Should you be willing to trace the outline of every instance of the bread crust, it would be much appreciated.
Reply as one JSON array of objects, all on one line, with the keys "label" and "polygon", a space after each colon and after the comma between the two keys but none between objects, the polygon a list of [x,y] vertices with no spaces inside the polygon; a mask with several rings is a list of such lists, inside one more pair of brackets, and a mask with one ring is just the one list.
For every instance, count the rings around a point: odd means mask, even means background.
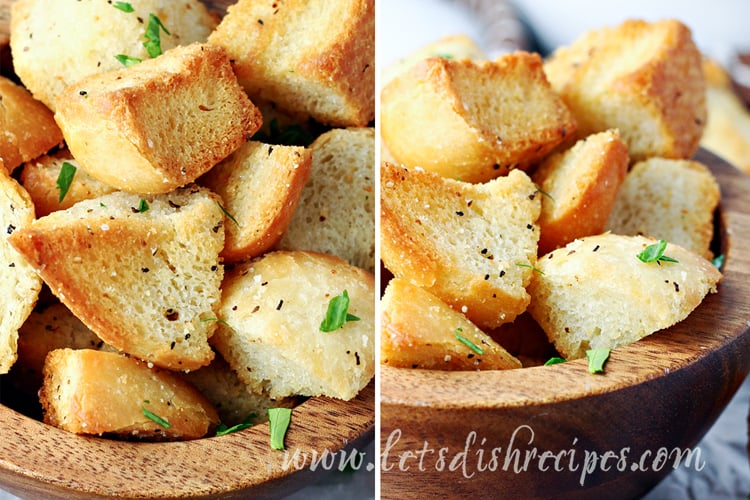
[{"label": "bread crust", "polygon": [[[504,174],[515,168],[525,169],[542,158],[577,130],[575,120],[560,98],[552,91],[543,71],[540,55],[517,51],[492,61],[455,60],[438,57],[432,57],[419,62],[395,78],[381,92],[381,138],[398,163],[411,167],[421,167],[446,177],[469,182],[484,182]],[[518,127],[518,116],[525,116],[524,127]]]},{"label": "bread crust", "polygon": [[197,43],[172,49],[154,59],[149,59],[130,67],[84,78],[67,88],[58,96],[55,117],[62,130],[71,153],[90,175],[121,190],[145,194],[166,193],[192,182],[243,144],[261,126],[262,116],[238,84],[225,51],[221,47]]},{"label": "bread crust", "polygon": [[[114,435],[129,439],[160,440],[196,439],[204,436],[219,423],[217,412],[201,393],[170,371],[147,367],[145,362],[119,354],[88,349],[56,349],[46,357],[44,369],[44,383],[40,392],[40,400],[44,409],[45,423],[79,434]],[[168,427],[147,416],[144,409],[168,422]]]},{"label": "bread crust", "polygon": [[225,262],[239,262],[260,255],[273,247],[281,238],[288,227],[297,209],[299,200],[311,171],[312,152],[304,147],[270,145],[250,140],[201,178],[200,183],[208,187],[222,198],[225,208],[238,222],[230,221],[225,227],[225,244],[221,254]]},{"label": "bread crust", "polygon": [[82,321],[103,340],[117,349],[166,368],[178,370],[196,369],[209,363],[214,355],[207,342],[215,327],[215,322],[204,320],[214,317],[218,305],[223,268],[219,262],[219,253],[223,245],[224,215],[219,206],[217,196],[194,186],[170,194],[146,198],[150,208],[143,213],[138,210],[140,197],[124,193],[115,193],[93,200],[84,201],[67,210],[55,212],[12,234],[11,243],[39,273],[55,295]]},{"label": "bread crust", "polygon": [[7,171],[11,172],[21,164],[46,153],[63,142],[63,135],[56,123],[52,113],[40,102],[34,99],[28,91],[7,78],[0,76],[0,155]]},{"label": "bread crust", "polygon": [[[380,363],[393,367],[450,370],[495,370],[521,368],[520,362],[464,316],[451,308],[435,296],[403,279],[391,279],[388,284],[381,301]],[[481,353],[458,340],[459,335],[473,343]]]},{"label": "bread crust", "polygon": [[541,272],[535,274],[528,290],[532,297],[529,312],[545,331],[550,340],[565,359],[583,358],[587,349],[606,348],[612,349],[628,344],[683,320],[699,305],[708,293],[715,293],[721,277],[719,270],[709,261],[691,251],[670,243],[663,254],[679,262],[643,262],[636,257],[648,245],[655,244],[656,240],[640,236],[627,236],[606,233],[579,239],[540,258],[537,265]]},{"label": "bread crust", "polygon": [[0,296],[0,375],[8,372],[17,359],[17,347],[18,331],[32,311],[37,301],[42,285],[41,280],[27,260],[10,243],[12,235],[27,228],[34,222],[34,205],[27,192],[8,174],[4,168],[0,168],[0,219],[2,226],[0,234],[0,286],[2,292]]},{"label": "bread crust", "polygon": [[543,193],[541,214],[539,218],[540,234],[538,254],[543,255],[580,237],[602,233],[628,170],[629,158],[627,147],[615,129],[593,135],[581,140],[570,149],[555,154],[545,159],[532,175],[533,180]]},{"label": "bread crust", "polygon": [[690,158],[696,152],[706,122],[705,79],[701,65],[701,54],[694,42],[689,28],[677,20],[670,19],[654,22],[631,19],[616,26],[586,32],[570,45],[557,49],[545,63],[544,69],[552,85],[575,115],[582,137],[609,129],[618,128],[628,147],[632,161],[638,161],[655,156],[674,158]]},{"label": "bread crust", "polygon": [[290,111],[302,111],[321,123],[339,127],[366,126],[374,119],[374,21],[375,15],[374,0],[294,0],[278,3],[241,0],[230,7],[219,25],[209,38],[209,42],[226,48],[239,80],[250,96],[272,101]]},{"label": "bread crust", "polygon": [[[374,375],[375,355],[374,323],[375,295],[373,275],[334,256],[305,251],[275,251],[227,271],[222,290],[222,302],[218,314],[222,319],[211,342],[232,367],[243,382],[254,392],[264,391],[272,397],[299,395],[313,396],[322,395],[348,400],[356,396],[369,382]],[[350,299],[348,313],[359,317],[359,321],[348,321],[340,328],[331,332],[321,331],[320,327],[330,302],[334,297],[342,295],[345,289]]]},{"label": "bread crust", "polygon": [[122,64],[114,57],[119,54],[144,60],[151,57],[143,44],[150,14],[155,14],[171,34],[161,32],[160,48],[165,52],[179,44],[187,45],[193,42],[204,42],[217,24],[218,18],[207,11],[205,3],[198,0],[184,0],[177,2],[161,0],[142,0],[132,3],[135,12],[125,12],[115,7],[112,2],[97,1],[77,2],[49,2],[45,0],[20,0],[12,2],[10,24],[10,42],[14,69],[26,88],[52,111],[56,110],[56,97],[68,86],[88,76],[123,68]]},{"label": "bread crust", "polygon": [[510,321],[525,310],[530,299],[524,288],[530,280],[537,253],[538,227],[536,223],[540,210],[540,195],[528,175],[519,170],[485,184],[471,184],[444,178],[435,173],[385,164],[381,168],[380,241],[381,257],[386,266],[396,277],[403,278],[437,296],[481,328],[493,328]]}]

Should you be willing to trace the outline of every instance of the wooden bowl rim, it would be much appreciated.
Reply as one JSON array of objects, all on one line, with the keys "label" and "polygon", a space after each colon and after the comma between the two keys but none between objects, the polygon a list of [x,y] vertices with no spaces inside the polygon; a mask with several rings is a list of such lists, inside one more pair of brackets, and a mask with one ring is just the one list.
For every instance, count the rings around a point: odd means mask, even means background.
[{"label": "wooden bowl rim", "polygon": [[[712,153],[702,149],[693,158],[708,167],[717,179],[722,195],[716,217],[721,249],[725,256],[722,280],[717,294],[710,294],[684,321],[627,346],[613,350],[602,375],[589,373],[586,359],[579,359],[560,364],[499,371],[445,371],[398,368],[379,365],[380,401],[385,419],[390,410],[401,412],[409,408],[428,408],[438,410],[477,409],[498,409],[547,404],[610,393],[673,373],[727,347],[750,330],[750,319],[737,312],[747,309],[741,298],[750,296],[750,277],[746,275],[750,267],[750,235],[733,229],[740,224],[750,228],[750,177]],[[692,329],[696,325],[717,325],[715,318],[722,318],[721,329]]]},{"label": "wooden bowl rim", "polygon": [[[0,404],[0,483],[14,494],[53,494],[58,498],[112,496],[127,498],[194,498],[219,497],[242,492],[252,494],[254,488],[263,487],[267,495],[268,485],[308,468],[315,453],[319,455],[325,451],[335,454],[375,429],[375,384],[372,380],[353,400],[346,401],[325,397],[313,397],[294,408],[291,423],[285,439],[287,452],[270,449],[268,423],[223,436],[179,442],[157,443],[119,441],[97,437],[76,435],[45,424]],[[290,461],[295,452],[308,459],[304,467],[298,468]]]}]

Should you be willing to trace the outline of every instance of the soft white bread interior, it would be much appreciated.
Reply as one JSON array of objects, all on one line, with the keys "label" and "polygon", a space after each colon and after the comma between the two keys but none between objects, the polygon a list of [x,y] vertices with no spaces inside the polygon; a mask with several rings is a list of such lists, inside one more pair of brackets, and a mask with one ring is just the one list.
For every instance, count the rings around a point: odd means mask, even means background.
[{"label": "soft white bread interior", "polygon": [[346,260],[351,264],[373,272],[375,265],[375,224],[374,220],[375,204],[374,184],[375,136],[373,128],[348,128],[344,129],[333,129],[320,135],[310,147],[312,154],[312,170],[301,196],[297,209],[277,248],[288,250],[308,250],[336,255]]},{"label": "soft white bread interior", "polygon": [[[245,384],[254,392],[264,391],[272,397],[299,395],[313,396],[324,395],[347,400],[353,398],[373,378],[375,355],[374,322],[375,295],[373,275],[334,256],[300,251],[276,251],[228,270],[222,288],[222,300],[218,315],[221,321],[211,341]],[[347,313],[356,316],[360,320],[347,321],[335,331],[321,331],[321,324],[333,299],[343,296],[345,291],[349,298]]]},{"label": "soft white bread interior", "polygon": [[192,182],[243,144],[261,126],[262,116],[238,84],[227,55],[221,47],[207,44],[194,43],[186,46],[178,46],[153,59],[148,59],[133,66],[86,77],[63,90],[57,98],[55,118],[63,132],[67,146],[82,168],[94,177],[121,190],[138,193],[165,193]]},{"label": "soft white bread interior", "polygon": [[277,243],[289,226],[311,170],[311,154],[309,149],[293,146],[270,145],[255,141],[248,141],[199,180],[200,184],[204,185],[220,196],[228,213],[234,218],[225,225],[225,245],[221,255],[227,263],[241,261],[263,254]]},{"label": "soft white bread interior", "polygon": [[706,258],[713,258],[713,253],[710,247],[714,232],[714,212],[720,201],[720,189],[717,181],[706,166],[697,161],[655,158],[636,163],[627,175],[607,222],[607,229],[617,234],[642,235],[671,242],[684,247]]},{"label": "soft white bread interior", "polygon": [[605,233],[576,240],[540,258],[529,291],[532,297],[529,310],[534,319],[539,323],[562,356],[567,359],[583,357],[587,349],[616,348],[630,343],[675,324],[687,317],[702,301],[708,293],[715,292],[722,275],[712,263],[695,253],[670,243],[663,253],[679,262],[643,262],[636,256],[648,246],[658,242],[642,236],[627,236]]},{"label": "soft white bread interior", "polygon": [[452,309],[438,298],[420,287],[414,286],[405,280],[396,278],[389,281],[381,300],[380,362],[385,365],[397,367],[450,370],[487,370],[520,368],[522,363],[459,312]]},{"label": "soft white bread interior", "polygon": [[32,267],[26,260],[11,244],[9,240],[13,233],[31,226],[35,216],[33,203],[27,192],[8,174],[4,168],[0,168],[0,288],[1,292],[0,297],[0,374],[8,373],[17,358],[17,350],[18,332],[36,304],[42,285],[41,280]]},{"label": "soft white bread interior", "polygon": [[381,167],[381,257],[385,265],[393,274],[427,290],[440,298],[481,328],[492,328],[511,321],[525,310],[530,298],[525,288],[530,281],[536,259],[539,228],[536,223],[541,209],[540,193],[527,174],[518,169],[484,184],[472,184],[445,178],[435,173],[385,164]]},{"label": "soft white bread interior", "polygon": [[[33,95],[54,111],[56,98],[65,88],[87,76],[121,68],[122,64],[115,57],[121,55],[144,60],[150,57],[144,44],[151,14],[161,21],[166,30],[157,29],[160,49],[164,52],[178,45],[205,41],[218,22],[216,17],[208,12],[204,3],[198,0],[185,0],[178,2],[159,0],[140,0],[136,2],[83,1],[77,2],[50,2],[42,0],[17,0],[11,7],[10,41],[14,70]],[[127,3],[135,10],[131,13],[116,7],[116,3]]]},{"label": "soft white bread interior", "polygon": [[55,295],[85,324],[103,340],[117,349],[163,367],[179,370],[195,369],[208,364],[214,355],[207,341],[215,329],[215,311],[218,306],[223,269],[218,257],[224,242],[224,216],[217,196],[205,189],[192,186],[169,194],[146,197],[120,192],[81,202],[66,210],[54,212],[13,233],[11,243],[39,273]]},{"label": "soft white bread interior", "polygon": [[47,356],[44,367],[44,384],[40,392],[40,400],[43,406],[45,422],[76,434],[113,435],[132,439],[153,440],[183,440],[203,437],[219,423],[217,412],[203,395],[173,372],[149,367],[145,362],[116,353],[85,349],[56,349]]}]

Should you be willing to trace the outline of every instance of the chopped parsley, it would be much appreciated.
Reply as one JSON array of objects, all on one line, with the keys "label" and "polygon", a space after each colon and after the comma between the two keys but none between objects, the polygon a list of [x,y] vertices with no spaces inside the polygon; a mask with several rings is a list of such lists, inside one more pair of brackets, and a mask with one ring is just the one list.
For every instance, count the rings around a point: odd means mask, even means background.
[{"label": "chopped parsley", "polygon": [[327,311],[325,316],[319,327],[321,332],[331,332],[343,327],[346,322],[353,321],[359,321],[360,318],[349,313],[348,310],[350,303],[350,299],[347,290],[344,290],[341,295],[336,296],[331,299],[328,305]]},{"label": "chopped parsley", "polygon": [[712,263],[717,269],[721,270],[724,264],[725,260],[725,254],[720,254],[718,255],[712,259]]},{"label": "chopped parsley", "polygon": [[146,199],[141,198],[139,204],[138,208],[138,212],[142,213],[148,211],[150,207]]},{"label": "chopped parsley", "polygon": [[539,273],[540,275],[544,275],[544,272],[538,268],[530,264],[526,263],[516,263],[517,266],[520,267],[528,268],[535,272]]},{"label": "chopped parsley", "polygon": [[471,350],[480,355],[483,355],[484,353],[483,349],[478,346],[470,340],[463,336],[461,332],[464,331],[460,327],[455,330],[454,335],[456,339],[471,349]]},{"label": "chopped parsley", "polygon": [[115,1],[112,5],[116,8],[126,13],[130,13],[134,12],[134,9],[130,3],[126,2],[119,1]]},{"label": "chopped parsley", "polygon": [[644,248],[637,256],[638,259],[645,263],[658,262],[671,262],[676,263],[679,261],[663,254],[667,246],[667,241],[662,239],[655,243]]},{"label": "chopped parsley", "polygon": [[59,197],[58,202],[61,203],[65,197],[69,189],[72,182],[77,169],[74,165],[68,162],[63,162],[60,172],[57,179],[57,186],[59,190]]},{"label": "chopped parsley", "polygon": [[170,36],[171,34],[156,15],[150,12],[145,35],[146,40],[143,44],[151,58],[154,58],[162,54],[160,35],[161,31]]},{"label": "chopped parsley", "polygon": [[238,222],[232,214],[228,212],[228,211],[221,203],[217,202],[217,203],[219,207],[226,216],[239,227],[239,223]]},{"label": "chopped parsley", "polygon": [[611,349],[601,348],[599,349],[590,349],[586,351],[586,356],[588,360],[588,368],[589,372],[593,374],[598,373],[603,373],[604,369],[603,367],[610,355]]},{"label": "chopped parsley", "polygon": [[217,427],[215,434],[216,436],[220,436],[232,433],[248,428],[252,427],[253,425],[250,421],[258,416],[256,414],[251,412],[242,422],[231,427],[226,426],[225,424],[221,423]]},{"label": "chopped parsley", "polygon": [[444,59],[454,59],[454,57],[452,54],[446,53],[436,53],[435,56]]},{"label": "chopped parsley", "polygon": [[555,364],[565,363],[567,359],[560,357],[552,357],[544,363],[544,366],[554,365]]},{"label": "chopped parsley", "polygon": [[119,54],[115,55],[115,59],[117,59],[123,66],[128,67],[132,66],[143,61],[138,58],[125,55],[126,54]]},{"label": "chopped parsley", "polygon": [[269,408],[268,411],[269,421],[270,439],[271,449],[285,450],[284,441],[291,419],[292,410],[289,408]]},{"label": "chopped parsley", "polygon": [[[142,412],[144,416],[155,422],[168,430],[171,426],[168,421],[161,417],[148,410],[145,406],[142,406]],[[149,401],[145,399],[144,403],[149,403]]]},{"label": "chopped parsley", "polygon": [[216,322],[224,325],[228,327],[230,327],[228,323],[222,319],[214,317],[210,317],[208,318],[204,318],[199,321],[202,322]]}]

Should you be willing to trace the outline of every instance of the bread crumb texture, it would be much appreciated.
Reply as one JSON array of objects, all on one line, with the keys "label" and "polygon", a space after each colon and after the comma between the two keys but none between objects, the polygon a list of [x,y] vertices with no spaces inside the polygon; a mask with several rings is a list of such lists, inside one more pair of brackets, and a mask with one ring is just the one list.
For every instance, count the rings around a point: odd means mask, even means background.
[{"label": "bread crumb texture", "polygon": [[587,349],[616,348],[630,343],[682,321],[697,307],[708,293],[715,293],[722,274],[712,263],[694,252],[674,244],[668,244],[663,254],[679,262],[643,262],[636,256],[656,240],[641,236],[628,236],[606,233],[579,239],[540,258],[537,265],[540,272],[535,273],[529,288],[531,299],[529,311],[565,359],[583,358]]},{"label": "bread crumb texture", "polygon": [[[39,273],[50,288],[65,305],[103,340],[118,349],[159,366],[180,370],[195,369],[209,363],[213,356],[208,341],[215,327],[215,311],[218,306],[223,269],[218,259],[224,240],[224,214],[219,205],[220,199],[206,189],[191,186],[169,194],[146,197],[120,192],[81,202],[66,210],[54,212],[11,234],[11,243]],[[141,200],[145,200],[150,208],[140,211]]]}]

